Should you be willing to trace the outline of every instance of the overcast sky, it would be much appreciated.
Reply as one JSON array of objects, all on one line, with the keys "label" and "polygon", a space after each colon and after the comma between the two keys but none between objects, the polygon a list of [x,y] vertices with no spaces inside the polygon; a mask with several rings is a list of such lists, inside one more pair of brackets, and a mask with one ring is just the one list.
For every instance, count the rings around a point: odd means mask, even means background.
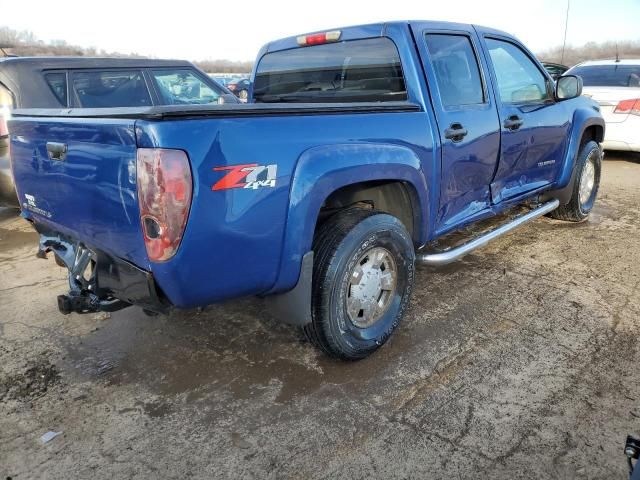
[{"label": "overcast sky", "polygon": [[[533,50],[538,51],[561,44],[563,40],[566,0],[533,0],[523,1],[491,0],[391,1],[369,0],[361,2],[342,0],[295,1],[291,0],[200,1],[190,0],[157,1],[111,0],[96,2],[89,0],[6,0],[11,6],[2,9],[0,24],[18,30],[30,30],[41,40],[64,40],[71,44],[127,53],[134,52],[149,56],[197,60],[212,59],[253,60],[261,45],[273,39],[334,27],[388,20],[411,19],[430,19],[482,24],[507,31],[517,36]],[[640,39],[640,0],[571,0],[567,43],[578,45],[593,41]]]}]

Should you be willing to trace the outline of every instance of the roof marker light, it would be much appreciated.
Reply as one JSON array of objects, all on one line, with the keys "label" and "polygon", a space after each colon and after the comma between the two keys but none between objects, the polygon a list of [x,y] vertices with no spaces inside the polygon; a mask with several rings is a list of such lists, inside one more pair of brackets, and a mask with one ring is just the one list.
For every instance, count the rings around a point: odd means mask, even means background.
[{"label": "roof marker light", "polygon": [[335,31],[331,31],[320,33],[308,35],[298,36],[297,41],[298,45],[302,46],[306,46],[317,45],[326,43],[331,42],[335,42],[339,40],[341,36],[341,31],[337,30]]}]

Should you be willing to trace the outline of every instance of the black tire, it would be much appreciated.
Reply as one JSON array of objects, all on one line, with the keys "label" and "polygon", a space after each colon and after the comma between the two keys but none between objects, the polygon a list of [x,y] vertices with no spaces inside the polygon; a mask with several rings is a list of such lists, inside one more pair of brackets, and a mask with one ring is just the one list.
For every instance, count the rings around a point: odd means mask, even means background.
[{"label": "black tire", "polygon": [[[576,222],[584,221],[588,216],[594,205],[598,192],[601,174],[602,152],[598,143],[594,141],[588,141],[582,145],[576,161],[575,170],[576,176],[570,201],[566,205],[562,205],[554,211],[550,213],[550,217],[560,220]],[[595,176],[593,186],[586,200],[581,200],[580,195],[581,187],[584,179],[583,173],[589,162],[592,162],[595,172]]]},{"label": "black tire", "polygon": [[[411,238],[404,226],[396,217],[372,210],[351,208],[336,214],[327,220],[319,229],[314,240],[314,261],[312,303],[312,322],[303,328],[308,339],[328,355],[345,360],[358,360],[366,357],[383,345],[398,325],[408,305],[414,279],[415,252]],[[364,261],[368,262],[367,255],[374,250],[381,253],[393,268],[394,288],[385,294],[384,307],[376,311],[380,318],[369,326],[358,326],[351,319],[347,306],[351,293],[354,268],[362,267]],[[374,293],[369,299],[377,297],[375,304],[380,304],[382,297]],[[376,271],[384,273],[384,263]]]}]

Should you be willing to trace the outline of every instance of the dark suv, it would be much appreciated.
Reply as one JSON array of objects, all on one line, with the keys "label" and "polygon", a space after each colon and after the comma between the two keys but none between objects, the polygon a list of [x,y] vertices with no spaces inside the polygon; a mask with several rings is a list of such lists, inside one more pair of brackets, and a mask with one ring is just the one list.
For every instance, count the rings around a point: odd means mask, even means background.
[{"label": "dark suv", "polygon": [[238,103],[238,99],[228,90],[218,84],[191,63],[186,61],[166,60],[71,57],[9,57],[0,59],[0,205],[18,206],[10,169],[8,131],[7,122],[13,108],[96,108],[188,104]]}]

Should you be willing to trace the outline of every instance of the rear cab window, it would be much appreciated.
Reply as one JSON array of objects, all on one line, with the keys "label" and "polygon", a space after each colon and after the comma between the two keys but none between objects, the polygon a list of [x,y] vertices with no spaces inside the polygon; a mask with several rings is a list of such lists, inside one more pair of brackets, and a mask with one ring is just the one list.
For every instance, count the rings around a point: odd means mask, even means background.
[{"label": "rear cab window", "polygon": [[222,94],[222,90],[216,89],[197,75],[191,69],[155,69],[151,70],[151,75],[155,83],[161,105],[198,104],[205,104],[218,103]]},{"label": "rear cab window", "polygon": [[407,93],[398,50],[392,40],[386,37],[378,37],[366,39],[345,41],[297,48],[269,53],[263,56],[256,69],[253,91],[254,102],[259,103],[286,102],[291,103],[373,102],[407,101]]},{"label": "rear cab window", "polygon": [[153,104],[142,71],[136,70],[94,70],[92,71],[76,71],[71,74],[71,90],[79,106],[85,108],[102,108],[148,106]]}]

